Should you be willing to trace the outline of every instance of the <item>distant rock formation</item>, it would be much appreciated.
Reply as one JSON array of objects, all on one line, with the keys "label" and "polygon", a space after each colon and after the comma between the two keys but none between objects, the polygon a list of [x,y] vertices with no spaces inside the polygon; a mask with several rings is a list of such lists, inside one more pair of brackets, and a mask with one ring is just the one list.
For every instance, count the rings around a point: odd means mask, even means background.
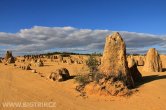
[{"label": "distant rock formation", "polygon": [[144,59],[140,56],[138,56],[137,62],[137,66],[144,66]]},{"label": "distant rock formation", "polygon": [[24,70],[31,70],[31,64],[26,65],[20,67]]},{"label": "distant rock formation", "polygon": [[15,63],[15,60],[13,56],[12,55],[12,51],[7,51],[4,58],[5,58],[5,62],[8,63]]},{"label": "distant rock formation", "polygon": [[159,53],[158,52],[155,48],[150,48],[147,53],[146,56],[145,64],[143,68],[143,71],[152,72],[162,72],[162,64]]},{"label": "distant rock formation", "polygon": [[44,64],[42,60],[40,59],[38,59],[37,62],[37,66],[39,67],[44,66]]}]

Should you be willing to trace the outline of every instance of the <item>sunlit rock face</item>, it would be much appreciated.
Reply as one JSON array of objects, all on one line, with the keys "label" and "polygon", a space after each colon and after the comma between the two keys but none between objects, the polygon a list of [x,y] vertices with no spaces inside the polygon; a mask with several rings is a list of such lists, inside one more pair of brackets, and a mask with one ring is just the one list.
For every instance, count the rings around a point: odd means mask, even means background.
[{"label": "sunlit rock face", "polygon": [[143,68],[143,71],[150,72],[161,72],[162,70],[162,64],[159,53],[158,52],[155,48],[150,48],[147,53],[146,56],[145,64]]}]

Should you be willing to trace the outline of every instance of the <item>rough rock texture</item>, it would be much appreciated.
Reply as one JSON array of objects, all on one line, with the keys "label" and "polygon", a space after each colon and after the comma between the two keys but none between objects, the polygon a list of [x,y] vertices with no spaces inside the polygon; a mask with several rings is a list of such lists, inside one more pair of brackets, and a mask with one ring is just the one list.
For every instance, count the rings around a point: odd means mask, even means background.
[{"label": "rough rock texture", "polygon": [[92,82],[85,86],[85,87],[83,91],[84,92],[88,95],[95,94],[107,96],[107,95],[116,96],[120,96],[129,95],[131,91],[129,91],[127,87],[126,87],[122,81],[117,81],[113,82],[110,80],[105,81],[103,84],[98,84],[94,82]]},{"label": "rough rock texture", "polygon": [[136,63],[134,58],[132,57],[134,56],[128,56],[127,60],[128,64],[129,69],[130,68]]},{"label": "rough rock texture", "polygon": [[127,62],[126,55],[126,47],[125,43],[122,38],[120,34],[117,32],[111,35],[107,36],[105,45],[102,59],[101,64],[100,71],[107,76],[112,76],[119,79],[120,80],[124,80],[122,81],[126,84],[125,85],[132,87],[134,86],[134,84],[131,74],[130,74]]},{"label": "rough rock texture", "polygon": [[51,79],[54,81],[64,81],[70,78],[70,76],[69,71],[65,68],[61,68],[59,69],[58,69],[51,73],[49,77]]},{"label": "rough rock texture", "polygon": [[106,39],[106,41],[100,67],[99,69],[102,76],[97,78],[99,80],[92,80],[89,84],[85,84],[84,89],[80,88],[84,86],[79,86],[81,87],[77,89],[80,91],[83,91],[83,93],[90,94],[108,95],[117,96],[129,95],[131,91],[130,92],[129,87],[134,87],[134,82],[132,76],[128,67],[128,65],[126,57],[126,47],[124,42],[122,38],[119,33],[115,32],[117,33],[113,33],[113,35],[109,35]]},{"label": "rough rock texture", "polygon": [[133,57],[134,56],[129,56],[128,59],[128,66],[131,74],[134,81],[135,82],[141,81],[142,79],[142,75],[141,74],[137,68],[137,64]]},{"label": "rough rock texture", "polygon": [[161,72],[162,70],[162,64],[159,53],[157,51],[155,48],[150,48],[147,53],[144,68],[143,66],[143,71],[152,72]]},{"label": "rough rock texture", "polygon": [[15,63],[15,60],[13,56],[12,57],[12,52],[11,51],[7,51],[5,55],[5,62],[10,63]]}]

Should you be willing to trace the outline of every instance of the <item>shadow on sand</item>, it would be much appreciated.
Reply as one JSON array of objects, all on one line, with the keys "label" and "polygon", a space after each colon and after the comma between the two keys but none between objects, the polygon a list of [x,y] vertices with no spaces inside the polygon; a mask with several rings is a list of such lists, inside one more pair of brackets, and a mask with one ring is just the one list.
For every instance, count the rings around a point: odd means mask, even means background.
[{"label": "shadow on sand", "polygon": [[164,68],[163,67],[162,72],[165,72],[166,70],[166,68]]},{"label": "shadow on sand", "polygon": [[73,75],[71,76],[67,79],[62,80],[65,81],[73,79],[77,76]]},{"label": "shadow on sand", "polygon": [[76,75],[72,75],[72,77],[71,75],[69,79],[73,79],[77,76]]},{"label": "shadow on sand", "polygon": [[148,76],[143,76],[141,81],[137,82],[136,84],[136,88],[140,87],[140,86],[153,81],[162,79],[166,79],[166,75],[152,75]]}]

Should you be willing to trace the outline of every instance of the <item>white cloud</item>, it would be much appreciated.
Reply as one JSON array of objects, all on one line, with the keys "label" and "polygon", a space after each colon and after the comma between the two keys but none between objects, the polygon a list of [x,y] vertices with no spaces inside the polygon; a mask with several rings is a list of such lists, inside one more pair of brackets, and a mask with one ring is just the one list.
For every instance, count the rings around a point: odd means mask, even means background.
[{"label": "white cloud", "polygon": [[[9,46],[5,49],[9,49],[12,50],[17,53],[22,52],[31,52],[31,53],[39,51],[46,51],[52,49],[57,49],[59,50],[79,52],[80,51],[89,52],[98,51],[102,52],[104,46],[105,40],[106,35],[110,34],[115,31],[107,30],[98,30],[84,29],[80,29],[72,27],[52,27],[34,26],[33,28],[29,29],[22,29],[17,33],[8,33],[0,32],[0,46]],[[133,53],[145,53],[148,48],[151,47],[156,47],[157,45],[157,48],[162,50],[163,51],[160,51],[164,53],[163,49],[166,45],[166,36],[164,35],[156,35],[140,33],[121,31],[120,32],[126,43],[128,52]]]}]

